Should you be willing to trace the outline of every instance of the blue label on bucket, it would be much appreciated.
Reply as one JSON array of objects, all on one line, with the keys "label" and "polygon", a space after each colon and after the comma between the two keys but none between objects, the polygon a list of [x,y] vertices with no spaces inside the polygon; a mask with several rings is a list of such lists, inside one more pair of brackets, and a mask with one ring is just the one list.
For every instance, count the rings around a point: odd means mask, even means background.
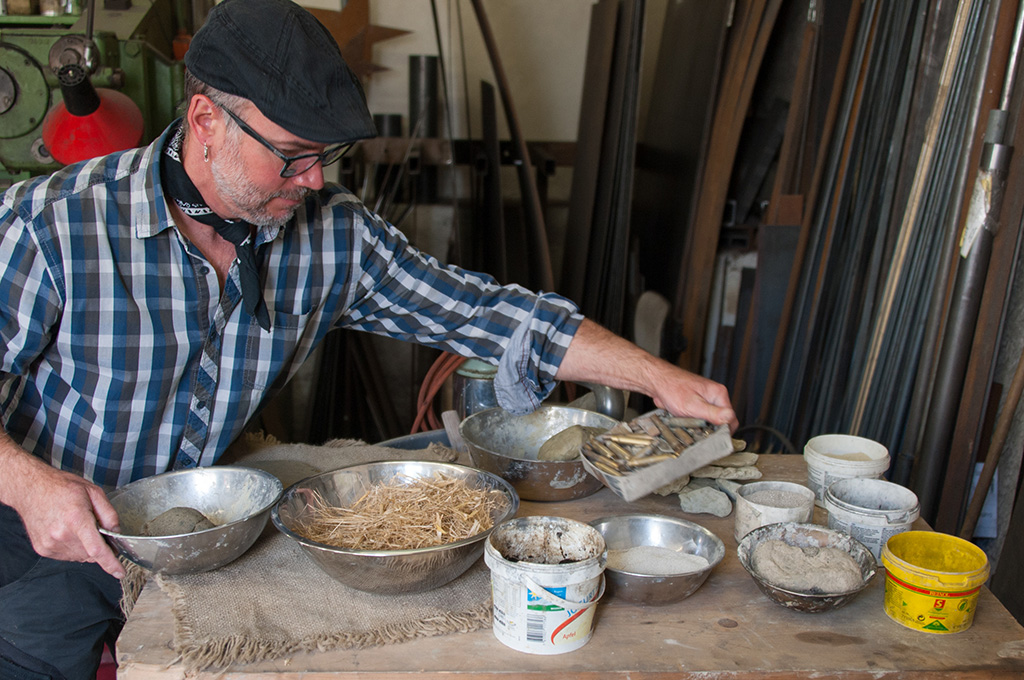
[{"label": "blue label on bucket", "polygon": [[[544,611],[560,611],[564,609],[557,605],[549,603],[546,599],[527,588],[527,608],[531,610]],[[550,593],[560,598],[565,599],[567,590],[565,586],[545,589]]]}]

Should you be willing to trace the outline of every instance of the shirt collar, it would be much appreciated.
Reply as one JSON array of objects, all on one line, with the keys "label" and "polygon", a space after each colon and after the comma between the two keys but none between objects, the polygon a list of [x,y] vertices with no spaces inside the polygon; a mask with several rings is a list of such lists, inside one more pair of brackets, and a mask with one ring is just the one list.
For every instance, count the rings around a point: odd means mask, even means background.
[{"label": "shirt collar", "polygon": [[182,119],[178,118],[169,125],[158,138],[148,145],[143,153],[142,164],[146,171],[134,175],[131,181],[132,227],[136,238],[147,238],[160,233],[174,226],[167,200],[160,178],[159,154]]},{"label": "shirt collar", "polygon": [[[158,234],[175,225],[168,204],[168,198],[163,188],[160,173],[159,155],[176,132],[183,119],[179,117],[168,126],[159,137],[146,148],[143,153],[142,162],[145,172],[134,175],[131,180],[132,226],[136,238],[147,238]],[[283,227],[261,227],[256,232],[254,239],[255,246],[274,240],[282,233]]]}]

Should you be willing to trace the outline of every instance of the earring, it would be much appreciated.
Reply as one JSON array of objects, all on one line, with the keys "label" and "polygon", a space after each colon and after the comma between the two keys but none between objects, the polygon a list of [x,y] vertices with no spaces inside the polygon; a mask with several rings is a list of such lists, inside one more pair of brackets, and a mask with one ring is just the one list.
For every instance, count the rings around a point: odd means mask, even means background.
[{"label": "earring", "polygon": [[204,162],[209,162],[209,152],[208,147],[204,142],[204,151],[203,149]]}]

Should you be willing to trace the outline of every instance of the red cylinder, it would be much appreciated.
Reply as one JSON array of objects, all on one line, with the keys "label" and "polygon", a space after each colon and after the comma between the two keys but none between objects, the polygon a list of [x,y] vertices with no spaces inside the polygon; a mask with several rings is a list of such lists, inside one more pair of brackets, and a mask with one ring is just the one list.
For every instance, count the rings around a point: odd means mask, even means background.
[{"label": "red cylinder", "polygon": [[144,129],[143,115],[137,105],[126,94],[113,90],[101,88],[95,90],[99,105],[90,113],[78,116],[70,112],[63,100],[52,107],[44,119],[42,129],[42,139],[52,157],[62,164],[68,164],[118,151],[134,148],[141,140]]}]

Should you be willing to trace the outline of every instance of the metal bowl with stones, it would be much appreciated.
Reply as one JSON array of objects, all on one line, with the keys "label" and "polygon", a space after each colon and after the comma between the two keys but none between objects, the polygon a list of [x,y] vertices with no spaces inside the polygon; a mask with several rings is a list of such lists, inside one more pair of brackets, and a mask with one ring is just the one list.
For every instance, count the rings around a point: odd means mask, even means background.
[{"label": "metal bowl with stones", "polygon": [[460,423],[459,432],[466,443],[474,466],[498,475],[512,484],[521,499],[532,501],[561,501],[581,498],[592,494],[602,488],[603,483],[587,471],[580,458],[562,461],[538,460],[538,452],[550,438],[575,425],[606,431],[618,423],[615,419],[593,411],[563,406],[542,406],[526,416],[515,416],[499,408],[487,409],[468,416]]},{"label": "metal bowl with stones", "polygon": [[[741,563],[754,580],[760,590],[773,601],[788,608],[807,613],[816,613],[834,610],[847,604],[865,589],[876,572],[877,565],[874,556],[867,547],[847,534],[809,523],[782,522],[758,527],[746,534],[738,545],[738,556]],[[822,548],[836,548],[849,555],[860,570],[860,579],[856,584],[848,588],[831,591],[817,589],[803,590],[783,586],[771,580],[755,566],[754,553],[758,546],[770,540],[779,540],[791,546],[812,550]]]},{"label": "metal bowl with stones", "polygon": [[589,523],[604,536],[607,549],[605,572],[609,596],[642,605],[661,605],[677,602],[691,595],[704,583],[713,570],[724,558],[725,546],[719,538],[702,526],[685,520],[654,514],[628,514],[602,518]]},{"label": "metal bowl with stones", "polygon": [[[519,498],[510,484],[494,474],[461,465],[427,461],[383,461],[352,466],[315,475],[290,486],[272,510],[271,519],[276,528],[296,542],[326,574],[345,585],[365,592],[391,594],[422,592],[442,586],[466,572],[483,554],[485,540],[497,525],[516,514],[519,506]],[[490,527],[468,538],[435,546],[400,550],[361,550],[341,548],[313,540],[304,535],[315,510],[317,497],[328,506],[339,508],[350,507],[374,485],[413,481],[419,478],[432,478],[437,475],[463,481],[471,488],[498,492],[504,496],[505,504],[492,512]]]},{"label": "metal bowl with stones", "polygon": [[[137,480],[108,493],[108,498],[119,515],[120,532],[100,530],[110,544],[131,561],[153,572],[174,575],[200,573],[226,565],[241,556],[251,547],[265,527],[272,507],[281,496],[284,487],[275,476],[265,471],[239,466],[224,465],[172,471]],[[175,533],[167,535],[144,535],[154,531],[165,533],[156,527],[161,518],[185,510],[197,511],[214,525],[210,528],[190,529],[179,523]]]}]

